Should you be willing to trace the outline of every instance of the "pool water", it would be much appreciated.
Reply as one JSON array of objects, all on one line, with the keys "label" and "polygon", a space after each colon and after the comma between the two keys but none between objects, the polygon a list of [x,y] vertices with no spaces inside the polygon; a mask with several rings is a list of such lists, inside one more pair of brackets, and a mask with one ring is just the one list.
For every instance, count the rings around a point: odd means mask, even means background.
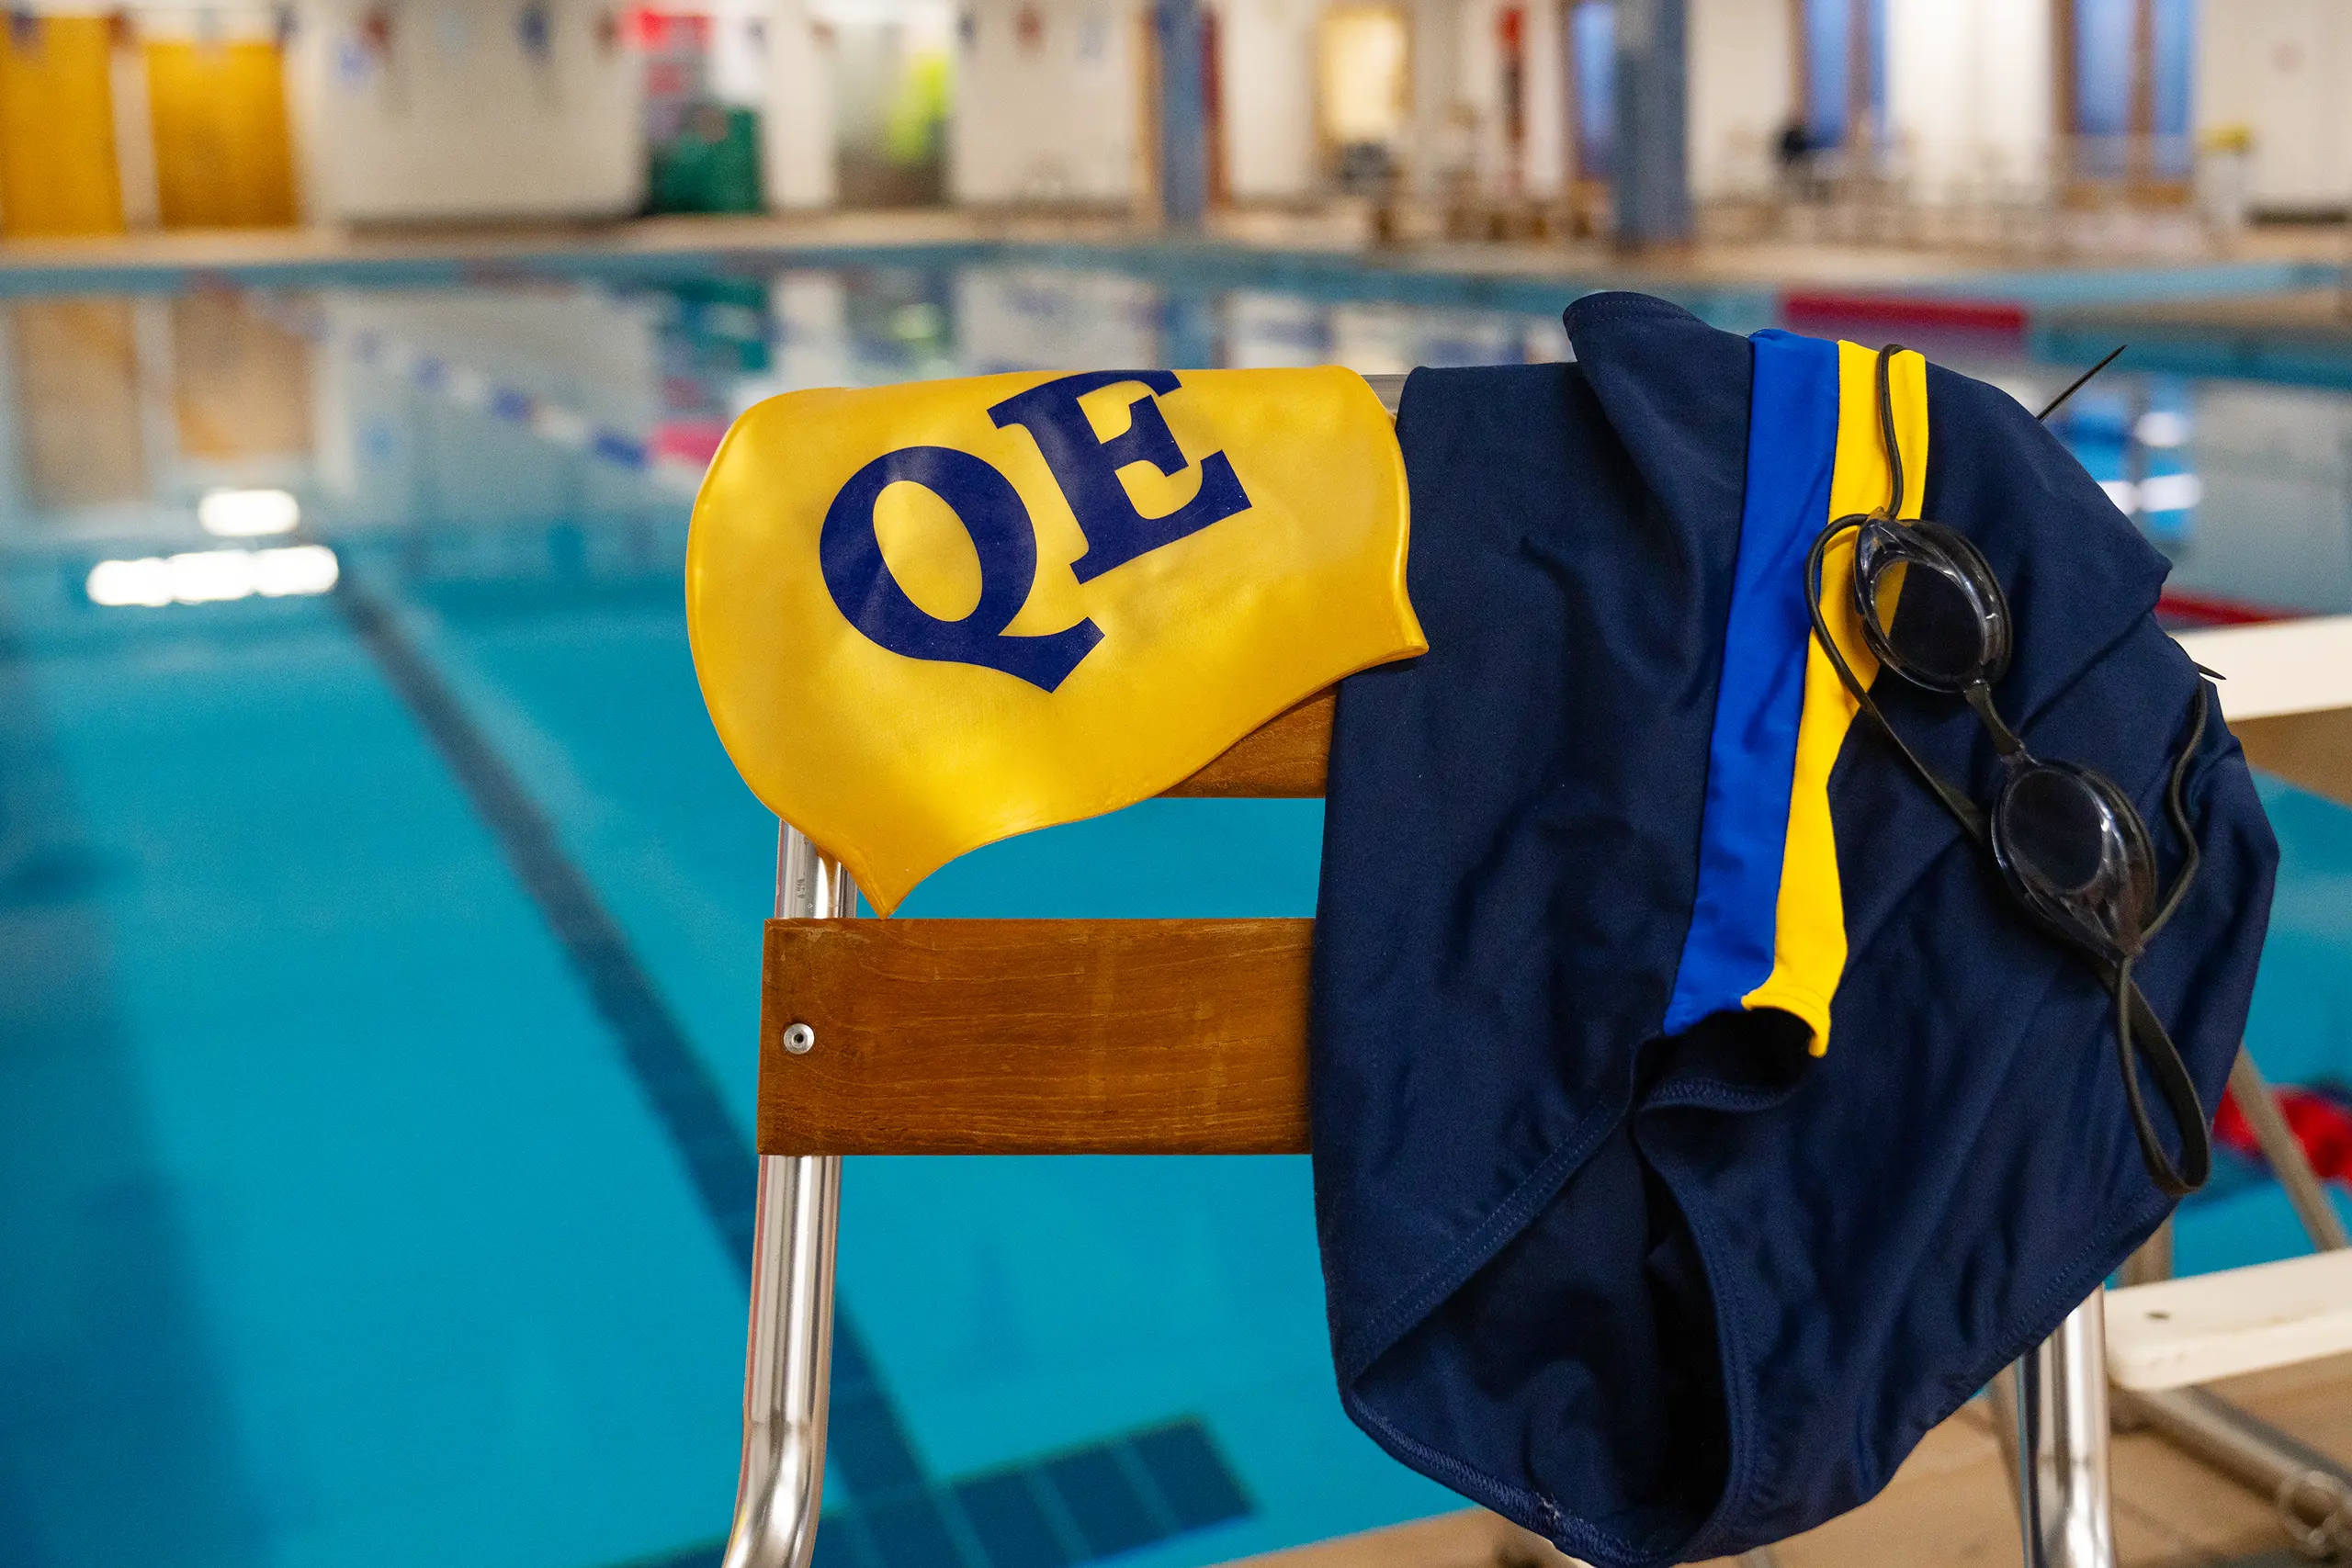
[{"label": "pool water", "polygon": [[[454,286],[43,295],[0,304],[0,1564],[576,1567],[714,1562],[732,1497],[739,1419],[760,921],[770,907],[775,825],[736,779],[704,718],[684,639],[680,564],[693,482],[732,414],[774,390],[1026,367],[1344,363],[1365,371],[1565,356],[1557,318],[1261,288],[1189,290],[1112,269],[1003,263],[730,272],[657,283],[537,276]],[[1304,1159],[852,1160],[845,1179],[827,1568],[1052,1568],[1118,1555],[1142,1568],[1209,1562],[1456,1506],[1352,1431],[1332,1391]],[[2204,593],[2281,609],[2352,609],[2352,398],[2114,373],[2075,406],[2065,433]],[[1164,801],[990,848],[937,873],[905,906],[915,915],[1306,915],[1314,906],[1320,813],[1316,802]],[[2296,1082],[2352,1076],[2352,813],[2283,785],[2265,785],[2289,860],[2251,1038],[2269,1072]],[[2277,1188],[2245,1172],[2181,1218],[2181,1264],[2204,1269],[2301,1250]],[[1973,347],[1961,357],[2031,400],[2068,375]],[[281,503],[222,491],[292,494],[301,532],[262,534]]]}]

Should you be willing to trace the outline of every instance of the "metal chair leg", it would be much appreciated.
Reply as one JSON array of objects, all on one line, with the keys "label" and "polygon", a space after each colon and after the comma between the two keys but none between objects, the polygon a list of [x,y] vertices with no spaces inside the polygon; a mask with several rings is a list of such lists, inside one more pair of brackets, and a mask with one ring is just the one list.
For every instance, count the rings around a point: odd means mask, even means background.
[{"label": "metal chair leg", "polygon": [[2301,1553],[2316,1560],[2334,1556],[2352,1546],[2352,1469],[2201,1387],[2120,1393],[2118,1407],[2131,1409],[2168,1441],[2271,1500],[2280,1524]]},{"label": "metal chair leg", "polygon": [[839,1159],[832,1156],[763,1157],[760,1162],[757,1223],[746,1366],[743,1438],[736,1511],[722,1568],[806,1568],[813,1551],[822,1487],[831,1343],[832,1270],[839,1184]]},{"label": "metal chair leg", "polygon": [[2168,1215],[2145,1243],[2127,1258],[2119,1272],[2119,1282],[2125,1286],[2164,1281],[2174,1278],[2175,1235],[2174,1217]]},{"label": "metal chair leg", "polygon": [[2014,1401],[2018,1428],[2017,1447],[2021,1521],[2027,1568],[2115,1568],[2109,1467],[2109,1419],[2102,1291],[2096,1291],[2064,1321],[2060,1329],[2015,1365]]},{"label": "metal chair leg", "polygon": [[[838,1156],[761,1156],[746,1359],[743,1441],[735,1515],[721,1568],[806,1568],[813,1552],[823,1482],[840,1177]],[[779,840],[776,913],[779,918],[848,918],[854,914],[856,891],[840,866],[786,825]]]}]

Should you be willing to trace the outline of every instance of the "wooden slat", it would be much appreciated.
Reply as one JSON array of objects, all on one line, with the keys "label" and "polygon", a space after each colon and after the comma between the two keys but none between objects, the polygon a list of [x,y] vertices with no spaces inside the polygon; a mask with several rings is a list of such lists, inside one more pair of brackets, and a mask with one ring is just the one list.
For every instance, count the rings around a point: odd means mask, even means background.
[{"label": "wooden slat", "polygon": [[2352,1352],[2352,1251],[2335,1251],[2117,1290],[2105,1297],[2106,1348],[2109,1374],[2116,1385],[2132,1390],[2167,1390]]},{"label": "wooden slat", "polygon": [[1265,798],[1320,797],[1324,793],[1335,708],[1335,693],[1325,690],[1250,734],[1192,777],[1163,793],[1169,795]]},{"label": "wooden slat", "polygon": [[2224,677],[2218,689],[2222,716],[2233,726],[2249,719],[2352,707],[2352,615],[2302,617],[2179,633],[2177,639],[2192,659]]},{"label": "wooden slat", "polygon": [[2232,728],[2241,742],[2249,763],[2341,804],[2352,804],[2352,709],[2335,709],[2232,721]]},{"label": "wooden slat", "polygon": [[[1302,1153],[1307,1145],[1306,1023],[1311,920],[771,920],[766,934],[758,1143],[763,1154]],[[795,1021],[814,1028],[814,1048],[797,1055],[783,1049],[782,1034]]]}]

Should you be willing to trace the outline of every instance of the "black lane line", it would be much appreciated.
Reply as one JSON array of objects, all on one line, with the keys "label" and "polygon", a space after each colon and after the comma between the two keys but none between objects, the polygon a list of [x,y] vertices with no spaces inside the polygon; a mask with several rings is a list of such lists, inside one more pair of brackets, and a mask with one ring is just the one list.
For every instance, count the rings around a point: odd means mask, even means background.
[{"label": "black lane line", "polygon": [[[828,1460],[851,1495],[818,1539],[821,1561],[854,1568],[1065,1568],[1248,1514],[1250,1500],[1197,1419],[1022,1461],[944,1487],[927,1474],[854,1320],[835,1305]],[[360,584],[346,563],[332,597],[342,616],[455,776],[621,1046],[623,1057],[685,1168],[703,1209],[748,1283],[753,1244],[757,1163],[753,1148],[730,1118],[716,1082],[589,879],[564,850],[555,827],[390,609]],[[648,1561],[666,1568],[717,1562],[720,1542]],[[1058,1506],[1051,1514],[1033,1501],[1040,1489]]]},{"label": "black lane line", "polygon": [[[588,878],[564,850],[554,825],[471,718],[445,679],[407,634],[395,614],[358,583],[346,566],[333,596],[343,616],[457,778],[621,1046],[623,1057],[684,1165],[702,1208],[748,1284],[753,1250],[757,1168],[753,1148],[731,1120],[719,1088]],[[844,1443],[835,1443],[831,1461],[854,1494],[876,1495],[906,1486],[928,1488],[905,1427],[883,1390],[855,1324],[836,1309],[832,1374]]]}]

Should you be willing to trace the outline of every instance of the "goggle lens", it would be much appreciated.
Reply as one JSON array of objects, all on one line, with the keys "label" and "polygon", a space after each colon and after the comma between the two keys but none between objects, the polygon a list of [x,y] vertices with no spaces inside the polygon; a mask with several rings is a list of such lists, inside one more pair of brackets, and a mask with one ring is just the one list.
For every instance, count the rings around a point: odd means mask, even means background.
[{"label": "goggle lens", "polygon": [[2033,769],[2016,780],[2008,809],[2005,814],[2010,850],[2021,872],[2061,897],[2077,897],[2093,893],[2107,877],[2117,848],[2115,829],[2096,794],[2073,776],[2049,769]]},{"label": "goggle lens", "polygon": [[2138,954],[2156,903],[2156,880],[2153,852],[2143,824],[2118,787],[2092,771],[2060,762],[2033,762],[2018,771],[2003,791],[1995,809],[1992,838],[1996,856],[2023,901],[2043,919],[2115,963]]},{"label": "goggle lens", "polygon": [[1880,660],[1917,683],[1952,692],[2000,678],[2008,658],[2007,622],[1997,584],[1978,551],[1962,536],[1928,521],[1900,525],[1875,517],[1862,526],[1856,547],[1857,593],[1866,640]]},{"label": "goggle lens", "polygon": [[1888,644],[1909,671],[1939,685],[1963,685],[1975,679],[1984,664],[1984,649],[1979,614],[1962,583],[1946,572],[1923,566],[1907,569],[1900,564],[1879,576],[1879,612]]}]

